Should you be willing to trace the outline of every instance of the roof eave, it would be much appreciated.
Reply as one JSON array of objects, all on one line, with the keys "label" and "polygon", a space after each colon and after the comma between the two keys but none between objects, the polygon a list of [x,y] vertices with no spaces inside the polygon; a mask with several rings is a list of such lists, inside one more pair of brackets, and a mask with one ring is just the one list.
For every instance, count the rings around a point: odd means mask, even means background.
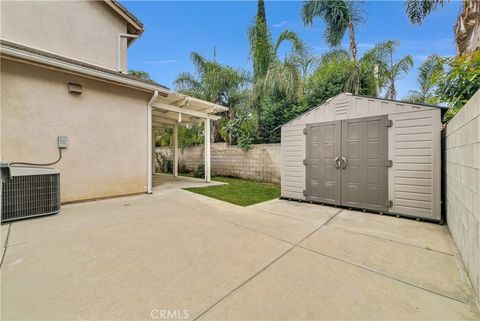
[{"label": "roof eave", "polygon": [[[133,27],[133,30],[128,32],[134,33],[132,34],[140,35],[142,34],[144,30],[144,26],[142,22],[125,7],[119,2],[115,0],[104,0],[105,3],[110,7],[119,15],[125,20],[128,22],[129,26]],[[133,39],[129,42],[131,43],[135,40]]]}]

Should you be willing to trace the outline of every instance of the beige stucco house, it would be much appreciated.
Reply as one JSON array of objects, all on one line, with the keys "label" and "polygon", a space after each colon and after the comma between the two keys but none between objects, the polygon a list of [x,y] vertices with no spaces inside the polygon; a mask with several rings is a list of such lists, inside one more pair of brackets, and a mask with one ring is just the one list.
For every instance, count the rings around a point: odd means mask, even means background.
[{"label": "beige stucco house", "polygon": [[[210,121],[218,119],[215,113],[226,111],[225,107],[176,93],[157,83],[140,80],[126,73],[128,47],[138,40],[144,29],[142,23],[117,1],[73,1],[37,2],[1,1],[1,44],[0,48],[1,60],[0,160],[11,162],[46,163],[56,159],[59,153],[57,136],[68,136],[68,148],[62,151],[62,160],[53,166],[61,171],[61,189],[62,201],[66,202],[146,192],[152,192],[152,131],[154,127],[171,127],[177,134],[179,125],[203,122],[205,126],[205,136],[209,137]],[[207,139],[205,146],[206,181],[210,180],[209,151],[210,145]]]}]

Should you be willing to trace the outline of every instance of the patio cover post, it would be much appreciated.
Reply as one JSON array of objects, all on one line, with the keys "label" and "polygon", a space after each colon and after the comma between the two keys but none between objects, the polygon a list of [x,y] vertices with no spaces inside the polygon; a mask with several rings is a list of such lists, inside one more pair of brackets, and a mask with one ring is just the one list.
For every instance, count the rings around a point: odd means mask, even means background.
[{"label": "patio cover post", "polygon": [[152,160],[153,156],[152,149],[153,149],[152,134],[153,136],[152,125],[152,108],[150,104],[148,104],[147,109],[147,193],[150,194],[152,193],[152,181],[153,169],[152,171],[153,164]]},{"label": "patio cover post", "polygon": [[175,124],[173,130],[174,138],[173,136],[174,146],[174,155],[173,172],[173,176],[176,177],[178,176],[178,162],[179,158],[178,151],[178,124]]},{"label": "patio cover post", "polygon": [[208,184],[209,183],[211,179],[210,164],[210,119],[207,118],[204,120],[205,124],[205,129],[204,131],[205,135],[204,140],[205,154],[204,152],[205,158],[205,180]]}]

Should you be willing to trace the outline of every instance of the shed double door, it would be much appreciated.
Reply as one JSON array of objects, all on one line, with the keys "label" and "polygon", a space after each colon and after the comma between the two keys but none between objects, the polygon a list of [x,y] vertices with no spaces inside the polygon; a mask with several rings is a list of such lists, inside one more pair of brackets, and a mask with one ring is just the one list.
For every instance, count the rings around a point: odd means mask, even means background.
[{"label": "shed double door", "polygon": [[387,211],[388,185],[388,169],[387,165],[388,145],[388,139],[387,116],[371,117],[321,123],[307,125],[306,150],[306,196],[308,200],[313,201],[358,208],[382,211]]}]

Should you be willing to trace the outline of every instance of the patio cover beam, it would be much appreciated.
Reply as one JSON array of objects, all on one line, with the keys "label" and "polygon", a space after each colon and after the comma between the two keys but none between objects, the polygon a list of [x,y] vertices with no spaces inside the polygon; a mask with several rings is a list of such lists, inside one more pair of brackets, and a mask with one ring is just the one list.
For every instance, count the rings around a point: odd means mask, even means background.
[{"label": "patio cover beam", "polygon": [[183,114],[201,118],[206,119],[217,120],[221,118],[222,117],[218,116],[191,109],[184,107],[184,108],[176,106],[158,102],[153,102],[152,107]]}]

